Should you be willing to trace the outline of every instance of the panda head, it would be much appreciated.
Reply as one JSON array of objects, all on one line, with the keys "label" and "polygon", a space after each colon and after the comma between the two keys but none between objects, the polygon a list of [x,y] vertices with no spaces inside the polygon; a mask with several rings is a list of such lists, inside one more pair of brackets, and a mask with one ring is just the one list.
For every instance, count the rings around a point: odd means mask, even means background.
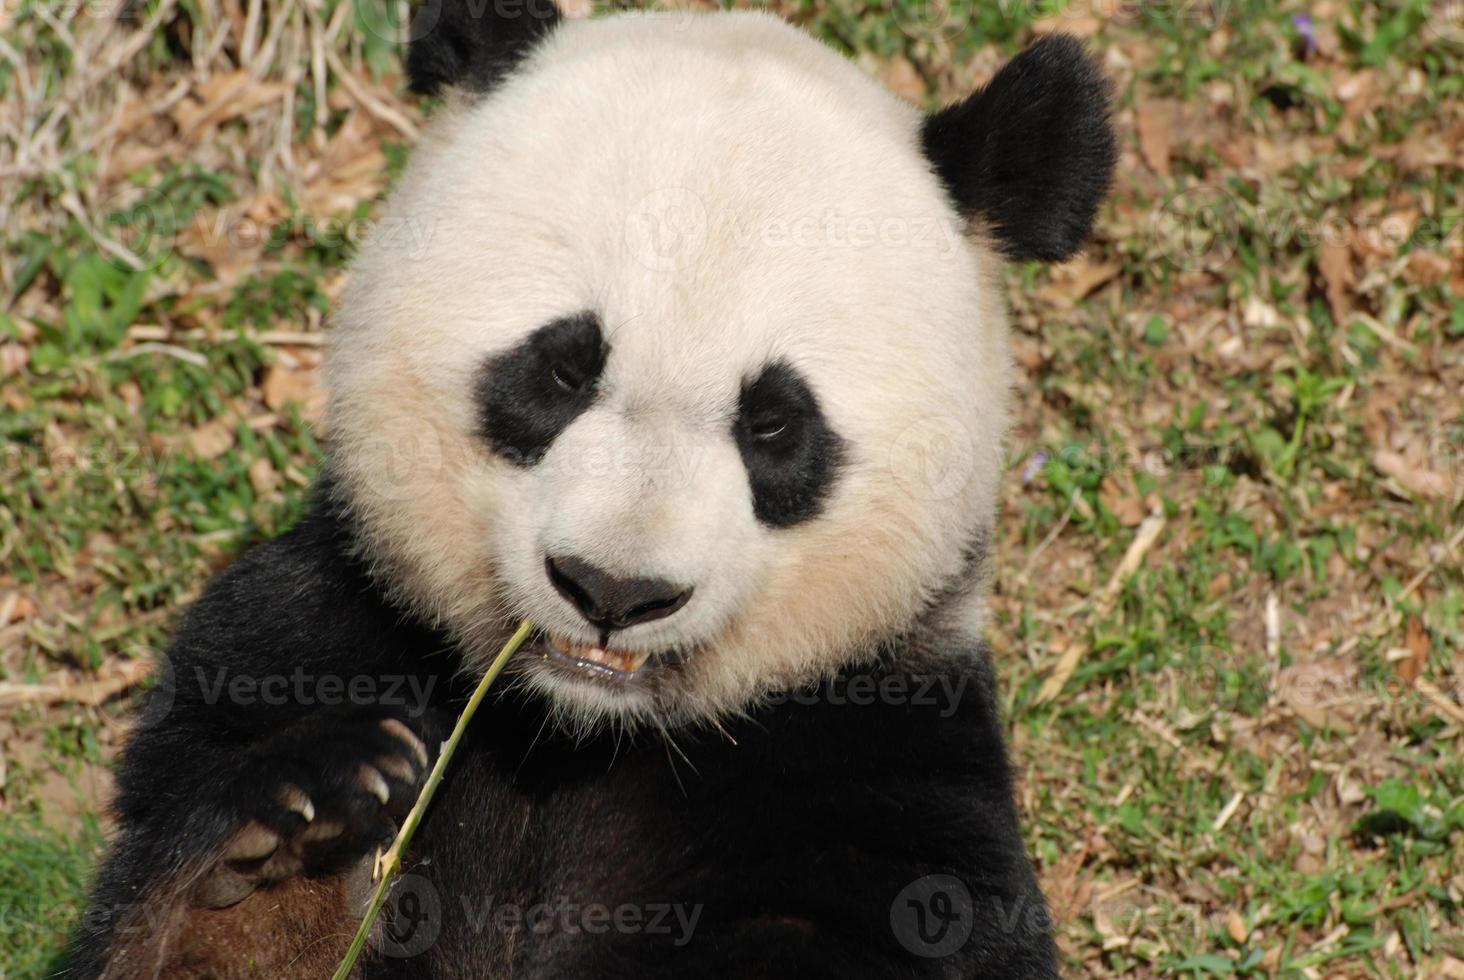
[{"label": "panda head", "polygon": [[1053,37],[1022,53],[973,97],[928,117],[885,91],[843,57],[764,14],[634,15],[562,22],[545,0],[477,5],[447,1],[425,7],[408,62],[414,88],[447,96],[355,265],[336,322],[330,361],[330,470],[374,571],[400,599],[448,629],[474,662],[493,654],[517,619],[530,617],[542,632],[516,674],[575,722],[668,723],[744,710],[765,693],[832,674],[935,615],[968,631],[979,618],[979,555],[994,514],[1009,377],[1000,261],[1062,259],[1082,245],[1115,158],[1104,83],[1076,41]]}]

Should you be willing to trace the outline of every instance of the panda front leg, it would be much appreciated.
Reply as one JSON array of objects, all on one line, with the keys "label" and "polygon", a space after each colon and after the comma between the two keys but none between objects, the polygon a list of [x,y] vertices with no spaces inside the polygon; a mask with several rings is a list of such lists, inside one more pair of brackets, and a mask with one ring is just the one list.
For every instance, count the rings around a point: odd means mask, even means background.
[{"label": "panda front leg", "polygon": [[191,736],[183,729],[143,733],[128,764],[157,773],[159,760],[171,751],[188,752],[194,776],[182,790],[167,789],[147,819],[125,826],[98,883],[96,898],[79,935],[71,975],[109,979],[329,976],[339,961],[370,896],[374,854],[391,840],[419,790],[430,763],[429,740],[405,718],[375,710],[317,711],[252,744],[241,746]]}]

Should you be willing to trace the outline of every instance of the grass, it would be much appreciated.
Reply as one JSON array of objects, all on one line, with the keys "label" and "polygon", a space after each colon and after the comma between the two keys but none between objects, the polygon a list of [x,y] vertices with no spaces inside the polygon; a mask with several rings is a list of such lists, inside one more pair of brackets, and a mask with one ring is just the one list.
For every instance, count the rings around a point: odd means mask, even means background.
[{"label": "grass", "polygon": [[80,833],[61,833],[24,820],[11,819],[0,825],[0,904],[0,962],[4,962],[4,977],[43,976],[48,972],[65,937],[75,925],[94,857],[102,837],[94,819],[83,822]]},{"label": "grass", "polygon": [[[1091,249],[1067,268],[1013,268],[1014,349],[1021,366],[992,620],[1029,832],[1073,977],[1464,977],[1464,725],[1464,259],[1459,144],[1464,128],[1464,28],[1457,3],[1221,0],[1134,4],[790,1],[774,5],[915,100],[931,106],[963,94],[1037,34],[1056,28],[1087,34],[1116,78],[1124,161]],[[131,688],[95,706],[23,693],[110,677],[162,646],[179,607],[229,558],[294,520],[321,453],[315,385],[323,323],[356,235],[408,151],[421,109],[403,97],[396,52],[339,1],[270,0],[256,30],[244,5],[214,0],[148,0],[116,11],[26,0],[6,10],[0,77],[0,681],[24,687],[0,700],[0,976],[42,976],[77,913],[84,872],[98,844],[108,767],[130,722]],[[1163,514],[1163,530],[1109,603],[1099,599],[1147,515]],[[1082,652],[1056,699],[1036,696],[1066,652]]]}]

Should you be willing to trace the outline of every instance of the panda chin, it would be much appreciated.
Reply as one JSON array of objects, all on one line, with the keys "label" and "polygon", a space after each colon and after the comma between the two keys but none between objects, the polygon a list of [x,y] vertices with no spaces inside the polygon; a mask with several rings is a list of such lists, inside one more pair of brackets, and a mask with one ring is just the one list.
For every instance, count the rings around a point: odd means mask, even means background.
[{"label": "panda chin", "polygon": [[679,657],[669,652],[660,653],[642,650],[613,649],[604,639],[594,644],[579,643],[562,636],[546,632],[540,634],[538,645],[542,658],[560,670],[569,672],[576,676],[620,683],[640,682],[652,675],[679,662]]}]

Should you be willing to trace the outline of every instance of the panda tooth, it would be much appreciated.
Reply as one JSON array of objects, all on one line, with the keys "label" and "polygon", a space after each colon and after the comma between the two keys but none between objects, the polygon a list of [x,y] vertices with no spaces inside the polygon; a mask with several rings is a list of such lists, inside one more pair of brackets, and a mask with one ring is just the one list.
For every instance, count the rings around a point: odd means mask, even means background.
[{"label": "panda tooth", "polygon": [[649,651],[631,650],[614,650],[595,644],[579,643],[564,637],[550,634],[548,638],[551,645],[560,653],[582,660],[601,664],[628,673],[638,670],[649,660],[650,655]]},{"label": "panda tooth", "polygon": [[633,672],[643,666],[649,658],[649,653],[645,651],[632,651],[620,653],[621,667],[628,672]]}]

